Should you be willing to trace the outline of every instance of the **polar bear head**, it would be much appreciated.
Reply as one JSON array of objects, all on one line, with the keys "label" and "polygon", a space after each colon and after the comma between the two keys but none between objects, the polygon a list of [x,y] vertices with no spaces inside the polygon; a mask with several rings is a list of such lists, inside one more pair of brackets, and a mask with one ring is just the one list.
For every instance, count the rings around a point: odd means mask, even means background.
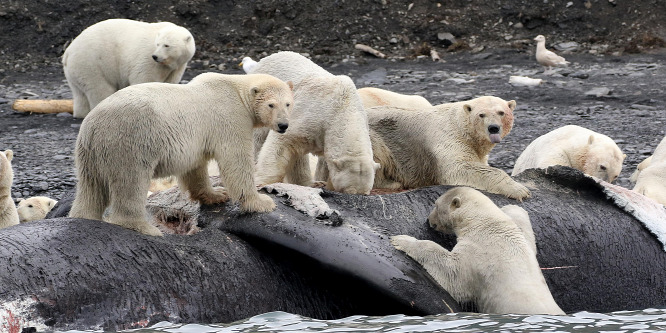
[{"label": "polar bear head", "polygon": [[26,199],[20,201],[18,205],[17,210],[19,217],[20,223],[36,220],[44,219],[49,211],[54,207],[57,202],[56,200],[47,197],[41,196],[37,196]]},{"label": "polar bear head", "polygon": [[626,156],[614,142],[614,141],[605,135],[589,135],[588,142],[587,151],[583,165],[583,172],[611,183],[615,181],[621,172],[623,161]]},{"label": "polar bear head", "polygon": [[512,129],[514,117],[513,112],[516,106],[516,102],[512,100],[508,102],[500,98],[491,96],[484,96],[469,101],[462,106],[466,115],[474,137],[483,142],[488,142],[493,145],[500,142]]},{"label": "polar bear head", "polygon": [[195,45],[194,38],[188,30],[182,27],[176,26],[169,26],[158,31],[155,41],[156,47],[152,54],[152,57],[155,62],[168,67],[174,70],[187,63],[193,56],[195,52]]},{"label": "polar bear head", "polygon": [[488,221],[492,216],[501,217],[507,217],[505,213],[494,204],[489,198],[479,191],[469,187],[456,187],[449,190],[436,200],[435,205],[428,218],[428,222],[432,228],[444,233],[450,233],[454,232],[458,234],[460,230],[472,224],[483,223]]},{"label": "polar bear head", "polygon": [[0,189],[5,189],[9,190],[12,184],[13,178],[13,172],[11,164],[11,160],[13,159],[13,150],[7,150],[0,153]]},{"label": "polar bear head", "polygon": [[256,83],[251,86],[250,93],[253,109],[256,119],[256,125],[268,127],[279,133],[283,133],[287,130],[289,123],[288,118],[294,105],[293,85],[291,81],[284,82],[272,76],[264,74],[247,74],[253,77],[252,82]]},{"label": "polar bear head", "polygon": [[327,165],[329,169],[329,178],[330,184],[335,191],[350,194],[369,194],[373,186],[375,172],[381,166],[370,157],[366,158],[347,157],[328,161]]}]

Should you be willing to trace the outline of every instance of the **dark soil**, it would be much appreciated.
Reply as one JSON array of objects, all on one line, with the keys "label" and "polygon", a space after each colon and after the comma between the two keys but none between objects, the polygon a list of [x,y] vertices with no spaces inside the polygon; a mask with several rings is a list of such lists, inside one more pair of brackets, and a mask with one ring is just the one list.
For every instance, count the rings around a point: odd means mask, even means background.
[{"label": "dark soil", "polygon": [[[18,113],[11,109],[11,102],[17,98],[52,99],[72,98],[61,69],[59,57],[67,43],[86,27],[103,19],[121,17],[150,21],[164,20],[187,26],[195,36],[198,51],[183,79],[187,80],[204,71],[239,74],[238,61],[245,54],[257,58],[281,50],[292,50],[309,54],[315,61],[336,74],[346,74],[354,79],[358,87],[375,86],[399,92],[421,94],[435,104],[472,98],[481,95],[493,95],[518,102],[514,130],[490,154],[490,164],[510,172],[516,158],[533,139],[553,129],[568,124],[577,124],[613,137],[627,156],[618,184],[630,187],[628,178],[640,161],[650,154],[665,134],[666,120],[665,100],[666,54],[660,48],[665,36],[666,2],[642,0],[632,1],[605,0],[573,1],[567,8],[567,1],[540,0],[492,1],[467,0],[441,1],[414,1],[411,10],[408,1],[375,0],[314,2],[304,1],[233,1],[173,0],[108,2],[99,0],[55,1],[0,1],[0,105],[0,150],[15,150],[13,195],[15,199],[37,195],[46,195],[57,199],[75,184],[72,150],[80,123],[68,114],[48,115]],[[549,49],[563,42],[577,42],[572,54],[564,54],[573,65],[553,75],[544,75],[542,68],[535,63],[533,36],[544,33]],[[508,83],[510,75],[523,75],[546,80],[540,87],[513,87]],[[353,49],[355,42],[375,47],[388,55],[390,59],[377,59]],[[430,49],[436,49],[445,61],[436,63],[425,57],[415,57]],[[457,41],[438,40],[438,33],[452,33]],[[608,94],[585,94],[594,88],[608,88]]]}]

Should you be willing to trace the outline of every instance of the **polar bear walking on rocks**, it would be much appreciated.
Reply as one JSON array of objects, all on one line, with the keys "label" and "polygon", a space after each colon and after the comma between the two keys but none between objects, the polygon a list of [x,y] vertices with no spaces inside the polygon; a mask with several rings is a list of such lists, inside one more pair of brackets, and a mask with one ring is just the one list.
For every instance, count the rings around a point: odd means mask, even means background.
[{"label": "polar bear walking on rocks", "polygon": [[[269,75],[229,75],[206,73],[196,77],[186,84],[147,83],[128,87],[107,98],[83,120],[75,146],[75,161],[78,181],[75,198],[70,213],[71,217],[101,220],[105,208],[112,207],[108,222],[149,235],[161,235],[160,231],[146,220],[146,195],[152,178],[176,175],[181,190],[189,192],[191,198],[205,204],[221,203],[231,199],[239,201],[242,210],[248,212],[270,212],[276,207],[271,197],[257,192],[253,176],[252,128],[266,126],[282,134],[289,126],[288,116],[292,109],[293,95],[290,85]],[[219,165],[220,177],[227,190],[212,187],[207,172],[209,159],[214,159]]]},{"label": "polar bear walking on rocks", "polygon": [[[419,240],[407,235],[391,236],[391,244],[421,264],[435,280],[459,302],[475,302],[482,313],[546,314],[557,315],[565,314],[553,299],[537,261],[534,240],[528,238],[515,221],[481,192],[467,187],[458,187],[448,191],[437,200],[434,208],[428,218],[429,224],[438,231],[457,234],[457,243],[450,252],[436,243],[428,240]],[[511,211],[527,216],[527,212],[516,206],[512,206]],[[531,226],[527,225],[528,231],[532,233]]]},{"label": "polar bear walking on rocks", "polygon": [[13,150],[5,150],[4,152],[0,152],[0,228],[3,228],[19,224],[19,219],[15,205],[11,195],[11,188],[13,181],[13,172],[11,162],[13,158]]},{"label": "polar bear walking on rocks", "polygon": [[358,88],[359,95],[365,108],[368,108],[376,106],[392,106],[402,108],[409,108],[413,109],[428,108],[432,106],[424,97],[417,95],[410,95],[402,94],[383,89],[371,87]]},{"label": "polar bear walking on rocks", "polygon": [[407,112],[403,109],[392,107],[375,107],[367,110],[375,162],[382,166],[375,176],[374,187],[395,189],[420,187],[432,185],[462,185],[469,186],[521,200],[529,196],[529,190],[514,180],[502,170],[488,166],[487,161],[490,150],[512,130],[516,102],[490,96],[483,96],[467,101],[442,104],[426,109],[412,109]]},{"label": "polar bear walking on rocks", "polygon": [[95,24],[87,28],[71,42],[65,51],[62,59],[65,76],[73,93],[75,118],[83,118],[98,104],[104,99],[120,89],[132,85],[149,82],[179,83],[188,63],[194,54],[195,46],[194,38],[187,29],[168,22],[148,23],[125,19],[109,19]]},{"label": "polar bear walking on rocks", "polygon": [[21,223],[37,220],[44,219],[49,212],[50,212],[57,202],[57,201],[51,198],[43,196],[35,196],[27,199],[23,199],[18,203],[17,210],[20,222]]},{"label": "polar bear walking on rocks", "polygon": [[621,172],[625,156],[617,145],[610,137],[576,125],[566,125],[543,135],[531,142],[516,160],[512,175],[516,175],[530,168],[544,168],[555,165],[568,166],[611,183],[615,181]]},{"label": "polar bear walking on rocks", "polygon": [[636,175],[636,183],[633,190],[650,198],[666,206],[666,137],[664,137],[656,148],[652,156],[640,163],[643,165],[642,170]]}]

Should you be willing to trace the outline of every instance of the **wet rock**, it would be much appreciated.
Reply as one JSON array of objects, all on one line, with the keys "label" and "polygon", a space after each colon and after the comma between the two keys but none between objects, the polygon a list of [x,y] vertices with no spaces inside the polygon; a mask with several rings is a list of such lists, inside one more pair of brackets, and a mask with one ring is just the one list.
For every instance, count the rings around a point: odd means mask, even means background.
[{"label": "wet rock", "polygon": [[447,47],[455,43],[456,41],[454,35],[448,32],[441,32],[436,35],[438,39],[442,45],[442,46]]}]

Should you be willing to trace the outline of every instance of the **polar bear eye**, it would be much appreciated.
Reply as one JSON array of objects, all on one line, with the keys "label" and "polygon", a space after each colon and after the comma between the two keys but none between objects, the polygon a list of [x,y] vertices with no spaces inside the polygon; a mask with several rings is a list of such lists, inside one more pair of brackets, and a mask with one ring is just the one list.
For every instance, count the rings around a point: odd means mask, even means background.
[{"label": "polar bear eye", "polygon": [[274,108],[274,103],[273,105],[272,103],[268,105],[270,108]]},{"label": "polar bear eye", "polygon": [[290,103],[286,103],[286,106],[289,107],[290,107]]},{"label": "polar bear eye", "polygon": [[607,170],[606,166],[602,165],[600,165],[600,169],[604,171]]},{"label": "polar bear eye", "polygon": [[29,203],[28,208],[33,208],[33,206],[34,205],[30,204]]},{"label": "polar bear eye", "polygon": [[481,118],[484,118],[485,116],[485,114],[479,114],[480,119]]},{"label": "polar bear eye", "polygon": [[164,47],[167,48],[170,46],[165,44]]},{"label": "polar bear eye", "polygon": [[500,111],[499,113],[498,111],[498,115],[503,116],[506,114],[502,111]]}]

